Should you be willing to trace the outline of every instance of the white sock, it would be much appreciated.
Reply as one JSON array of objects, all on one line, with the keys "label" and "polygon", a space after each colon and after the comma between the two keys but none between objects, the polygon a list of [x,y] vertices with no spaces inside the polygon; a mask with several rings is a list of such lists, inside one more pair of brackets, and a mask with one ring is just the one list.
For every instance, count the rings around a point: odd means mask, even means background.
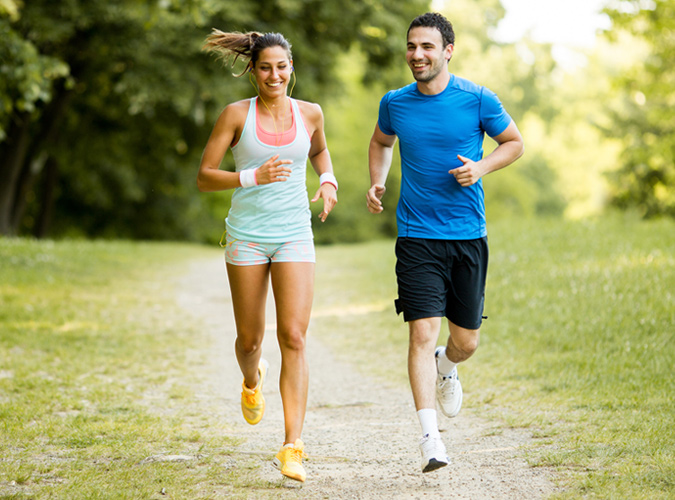
[{"label": "white sock", "polygon": [[422,435],[426,437],[427,433],[430,437],[440,437],[437,421],[437,413],[435,409],[422,409],[416,412],[421,425],[422,431]]},{"label": "white sock", "polygon": [[446,348],[442,346],[439,350],[437,358],[436,356],[438,373],[439,373],[443,376],[448,376],[455,368],[458,365],[447,358],[446,353]]}]

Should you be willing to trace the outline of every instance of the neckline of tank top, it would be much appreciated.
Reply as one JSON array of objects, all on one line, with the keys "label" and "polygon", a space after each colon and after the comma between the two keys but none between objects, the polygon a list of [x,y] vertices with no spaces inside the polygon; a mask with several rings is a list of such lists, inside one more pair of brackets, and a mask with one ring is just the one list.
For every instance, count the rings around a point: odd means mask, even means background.
[{"label": "neckline of tank top", "polygon": [[268,146],[275,147],[286,146],[292,143],[295,139],[297,128],[295,114],[292,103],[289,97],[289,101],[291,110],[291,127],[287,130],[280,133],[271,132],[263,128],[260,119],[258,103],[258,99],[256,97],[255,104],[255,112],[256,134],[258,140]]}]

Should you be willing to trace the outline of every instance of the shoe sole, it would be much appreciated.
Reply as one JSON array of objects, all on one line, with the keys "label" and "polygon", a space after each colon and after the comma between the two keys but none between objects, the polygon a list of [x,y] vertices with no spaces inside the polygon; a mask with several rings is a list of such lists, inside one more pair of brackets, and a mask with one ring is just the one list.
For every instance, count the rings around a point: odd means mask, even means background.
[{"label": "shoe sole", "polygon": [[430,459],[427,465],[423,468],[422,472],[425,473],[431,472],[448,465],[448,462],[445,462],[437,460],[433,458],[431,459]]},{"label": "shoe sole", "polygon": [[283,471],[282,470],[282,466],[281,462],[276,456],[273,460],[272,464],[281,474],[290,479],[292,479],[300,482],[304,482],[306,480],[301,477],[295,477]]}]

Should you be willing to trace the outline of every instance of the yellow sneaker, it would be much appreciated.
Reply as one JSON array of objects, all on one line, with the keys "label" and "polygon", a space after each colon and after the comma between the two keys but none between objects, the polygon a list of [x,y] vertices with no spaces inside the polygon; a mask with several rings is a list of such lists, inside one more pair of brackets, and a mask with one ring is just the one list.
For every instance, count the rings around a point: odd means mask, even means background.
[{"label": "yellow sneaker", "polygon": [[292,479],[299,481],[304,482],[306,478],[306,473],[301,460],[306,457],[304,450],[304,443],[298,438],[292,446],[285,446],[278,452],[273,461],[273,465],[284,475]]},{"label": "yellow sneaker", "polygon": [[246,422],[252,425],[259,423],[263,416],[265,408],[265,401],[262,392],[262,388],[265,376],[269,366],[267,360],[261,359],[259,363],[259,381],[254,389],[249,389],[243,381],[242,385],[241,406],[243,415]]}]

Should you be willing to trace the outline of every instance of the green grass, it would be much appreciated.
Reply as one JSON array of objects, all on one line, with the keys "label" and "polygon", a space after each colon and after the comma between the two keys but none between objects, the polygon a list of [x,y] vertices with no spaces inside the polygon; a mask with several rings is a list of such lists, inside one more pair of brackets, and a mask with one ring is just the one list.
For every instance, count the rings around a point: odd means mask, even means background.
[{"label": "green grass", "polygon": [[[227,467],[236,442],[227,432],[227,422],[205,411],[194,397],[194,389],[199,383],[184,353],[207,341],[198,325],[176,306],[176,277],[187,272],[186,259],[216,255],[202,248],[188,245],[66,241],[57,243],[17,239],[0,239],[0,464],[0,499],[82,498],[93,499],[209,498],[241,497],[246,488],[271,488],[257,479],[255,459],[234,471]],[[183,462],[158,461],[151,457],[185,454],[193,459]]]},{"label": "green grass", "polygon": [[[489,316],[482,329],[481,345],[474,357],[461,368],[466,408],[510,426],[530,428],[538,440],[528,454],[531,465],[556,467],[564,490],[554,498],[673,498],[675,494],[675,376],[675,222],[667,220],[644,222],[625,215],[571,223],[558,220],[504,220],[489,226],[491,252],[485,313]],[[314,320],[314,332],[333,345],[364,370],[398,384],[406,384],[407,328],[393,310],[395,287],[393,241],[354,246],[339,246],[322,249],[318,257],[316,310],[331,313]],[[381,361],[372,364],[374,352]],[[371,310],[356,307],[371,304]]]},{"label": "green grass", "polygon": [[[0,240],[0,499],[87,498],[245,498],[296,497],[301,494],[258,478],[259,459],[235,455],[237,442],[216,412],[206,411],[194,392],[200,381],[185,354],[207,341],[199,324],[175,305],[176,277],[187,272],[187,259],[217,256],[218,250],[189,245],[118,242],[46,242],[18,239]],[[479,351],[462,368],[466,411],[491,418],[503,425],[529,428],[537,439],[527,453],[532,466],[554,467],[563,490],[555,498],[672,498],[675,494],[675,438],[674,421],[675,225],[672,221],[641,222],[627,216],[584,222],[565,222],[554,220],[506,220],[490,225],[491,259],[484,326]],[[362,369],[391,383],[406,386],[407,327],[392,309],[396,291],[392,240],[356,245],[323,247],[318,250],[315,311],[311,334],[319,336]],[[161,462],[150,458],[164,455],[189,455],[193,459],[185,462]]]}]

